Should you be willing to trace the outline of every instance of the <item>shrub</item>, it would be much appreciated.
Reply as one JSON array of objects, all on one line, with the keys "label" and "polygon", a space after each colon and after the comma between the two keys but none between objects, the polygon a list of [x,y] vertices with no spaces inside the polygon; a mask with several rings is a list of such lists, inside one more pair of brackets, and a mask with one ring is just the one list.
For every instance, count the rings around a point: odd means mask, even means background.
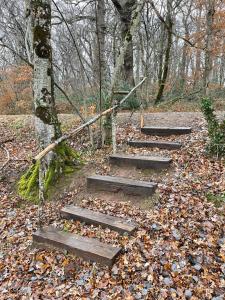
[{"label": "shrub", "polygon": [[207,122],[209,139],[209,142],[207,146],[207,152],[212,155],[216,155],[217,157],[221,156],[225,156],[225,119],[221,122],[219,122],[215,115],[214,110],[211,99],[207,98],[203,98],[202,101],[201,109]]}]

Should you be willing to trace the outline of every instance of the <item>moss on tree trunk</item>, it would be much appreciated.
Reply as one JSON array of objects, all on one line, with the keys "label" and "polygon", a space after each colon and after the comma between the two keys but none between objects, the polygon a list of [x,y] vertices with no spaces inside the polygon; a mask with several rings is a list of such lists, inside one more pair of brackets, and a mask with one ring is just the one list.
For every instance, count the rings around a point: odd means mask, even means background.
[{"label": "moss on tree trunk", "polygon": [[[49,188],[54,186],[55,182],[62,176],[66,174],[71,173],[78,169],[82,165],[82,161],[78,152],[73,149],[64,142],[63,142],[57,146],[54,151],[54,155],[47,169],[43,184],[44,184],[44,192],[46,199],[49,195]],[[39,177],[40,161],[38,161],[30,167],[27,171],[20,179],[18,183],[18,192],[20,196],[24,199],[33,201],[38,203],[39,197]]]}]

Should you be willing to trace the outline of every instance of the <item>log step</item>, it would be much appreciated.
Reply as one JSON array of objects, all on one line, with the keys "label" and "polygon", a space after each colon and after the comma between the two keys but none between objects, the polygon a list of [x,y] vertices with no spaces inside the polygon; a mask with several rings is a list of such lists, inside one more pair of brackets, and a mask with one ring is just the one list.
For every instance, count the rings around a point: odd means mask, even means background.
[{"label": "log step", "polygon": [[154,148],[165,149],[169,150],[180,149],[182,145],[181,143],[176,142],[158,141],[153,141],[135,140],[130,140],[132,141],[128,141],[128,145],[134,147],[140,148],[144,147],[149,148]]},{"label": "log step", "polygon": [[153,194],[155,192],[157,185],[156,183],[141,181],[130,179],[119,177],[118,177],[95,175],[96,176],[91,176],[87,178],[87,187],[89,190],[98,191],[104,191],[117,192],[121,191],[125,193],[126,194],[140,196],[149,196]]},{"label": "log step", "polygon": [[127,155],[125,154],[116,154],[110,156],[110,163],[115,164],[120,166],[125,165],[129,165],[137,167],[137,168],[146,169],[150,168],[155,169],[161,169],[168,168],[173,159],[165,157],[149,156]]},{"label": "log step", "polygon": [[84,222],[87,224],[91,224],[99,226],[100,224],[103,228],[107,227],[120,233],[122,233],[126,232],[130,234],[136,229],[136,224],[127,221],[122,218],[120,218],[97,212],[87,209],[76,206],[70,205],[68,205],[61,210],[61,216],[67,219],[80,220],[78,221]]},{"label": "log step", "polygon": [[146,126],[141,128],[141,132],[147,135],[167,136],[172,135],[178,135],[187,134],[191,133],[192,130],[191,127],[152,127]]},{"label": "log step", "polygon": [[98,240],[92,238],[82,237],[78,235],[66,232],[60,231],[50,226],[37,231],[33,235],[33,246],[40,248],[46,248],[55,249],[66,250],[70,253],[83,258],[85,260],[90,260],[101,264],[111,266],[114,262],[116,258],[119,254],[122,248],[112,246],[98,241]]}]

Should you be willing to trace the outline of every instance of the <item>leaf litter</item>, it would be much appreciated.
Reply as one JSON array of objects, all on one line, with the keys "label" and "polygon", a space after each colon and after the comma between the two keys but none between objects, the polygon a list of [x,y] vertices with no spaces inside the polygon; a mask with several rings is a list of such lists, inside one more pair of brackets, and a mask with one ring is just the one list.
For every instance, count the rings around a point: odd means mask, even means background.
[{"label": "leaf litter", "polygon": [[[219,195],[225,192],[225,170],[224,161],[206,157],[204,148],[207,138],[204,123],[200,123],[201,131],[196,130],[190,135],[166,138],[166,140],[179,140],[185,145],[182,149],[171,151],[155,149],[154,150],[129,148],[124,144],[128,137],[146,138],[131,124],[123,124],[118,131],[119,152],[165,155],[173,157],[173,171],[162,174],[161,179],[157,175],[159,198],[154,207],[149,210],[144,210],[130,202],[108,201],[95,195],[84,197],[80,205],[93,210],[103,212],[137,222],[139,228],[132,236],[120,235],[112,230],[94,226],[89,226],[77,221],[61,220],[58,213],[63,205],[75,202],[78,191],[70,190],[61,192],[61,196],[57,200],[46,203],[45,208],[46,225],[51,224],[67,231],[94,238],[113,245],[123,247],[122,253],[112,268],[102,267],[97,264],[84,261],[65,252],[32,249],[32,232],[37,229],[37,205],[25,202],[15,195],[13,182],[29,163],[25,160],[36,152],[35,142],[32,137],[32,128],[22,128],[12,142],[6,144],[12,159],[4,170],[4,177],[0,182],[0,244],[0,299],[140,299],[205,299],[222,300],[225,296],[225,245],[224,222],[224,202],[216,206],[213,201],[209,201],[208,195]],[[105,150],[98,150],[93,159],[93,154],[85,153],[87,166],[94,158],[99,173],[110,174],[111,170],[105,157],[110,152],[110,148]],[[11,132],[7,124],[2,128],[9,136]],[[141,173],[139,178],[148,179],[147,174]],[[150,176],[153,181],[157,176],[153,173]],[[73,144],[82,148],[75,139]]]}]

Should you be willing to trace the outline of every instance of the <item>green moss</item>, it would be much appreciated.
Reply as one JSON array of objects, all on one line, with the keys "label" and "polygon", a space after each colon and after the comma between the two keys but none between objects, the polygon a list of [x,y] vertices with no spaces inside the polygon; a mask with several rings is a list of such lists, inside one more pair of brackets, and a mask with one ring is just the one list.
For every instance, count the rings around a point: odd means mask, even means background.
[{"label": "green moss", "polygon": [[[79,168],[83,163],[80,157],[79,153],[78,153],[64,142],[60,143],[55,149],[55,157],[50,164],[44,179],[44,192],[46,197],[50,196],[49,195],[49,188],[53,186],[56,181],[64,174],[70,174]],[[18,193],[22,198],[36,202],[38,201],[39,183],[39,174],[40,162],[38,161],[28,169],[28,170],[20,179],[18,183]]]},{"label": "green moss", "polygon": [[20,179],[18,183],[18,192],[21,197],[30,200],[37,200],[38,192],[39,172],[40,162],[37,162],[37,163],[31,166],[28,170]]}]

